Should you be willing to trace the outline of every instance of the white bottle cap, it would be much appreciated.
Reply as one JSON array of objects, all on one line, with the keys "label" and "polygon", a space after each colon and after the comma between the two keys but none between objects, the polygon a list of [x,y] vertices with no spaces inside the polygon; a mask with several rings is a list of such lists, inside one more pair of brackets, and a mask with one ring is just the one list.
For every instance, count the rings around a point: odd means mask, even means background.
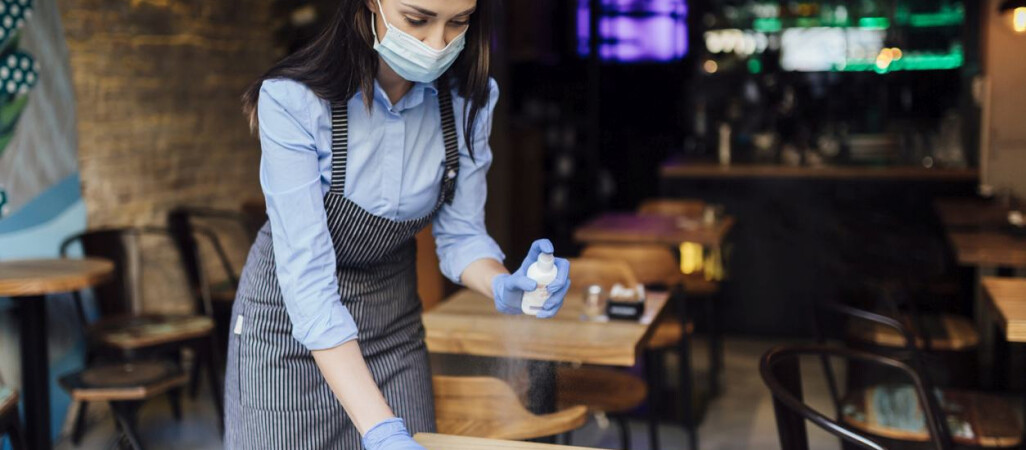
[{"label": "white bottle cap", "polygon": [[553,254],[549,253],[542,253],[538,256],[537,263],[539,268],[545,271],[548,271],[552,269],[554,265],[554,258]]}]

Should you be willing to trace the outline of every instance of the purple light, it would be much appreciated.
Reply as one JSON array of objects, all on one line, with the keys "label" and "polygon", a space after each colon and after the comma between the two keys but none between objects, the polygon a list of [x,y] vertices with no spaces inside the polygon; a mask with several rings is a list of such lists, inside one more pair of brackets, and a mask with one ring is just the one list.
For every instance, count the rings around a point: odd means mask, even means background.
[{"label": "purple light", "polygon": [[[601,0],[603,13],[599,20],[599,30],[601,37],[599,52],[601,59],[608,61],[631,62],[654,61],[671,61],[682,58],[686,54],[688,45],[686,19],[687,10],[685,0]],[[583,57],[589,56],[589,8],[590,0],[578,0],[577,22],[578,36],[578,53]]]}]

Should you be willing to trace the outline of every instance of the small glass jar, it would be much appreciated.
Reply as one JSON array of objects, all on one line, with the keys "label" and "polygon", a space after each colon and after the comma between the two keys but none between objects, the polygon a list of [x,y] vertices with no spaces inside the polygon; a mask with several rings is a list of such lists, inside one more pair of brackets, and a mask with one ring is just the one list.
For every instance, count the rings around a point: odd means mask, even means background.
[{"label": "small glass jar", "polygon": [[584,296],[584,317],[586,320],[599,321],[605,318],[605,313],[607,301],[602,288],[600,285],[590,285],[586,290]]}]

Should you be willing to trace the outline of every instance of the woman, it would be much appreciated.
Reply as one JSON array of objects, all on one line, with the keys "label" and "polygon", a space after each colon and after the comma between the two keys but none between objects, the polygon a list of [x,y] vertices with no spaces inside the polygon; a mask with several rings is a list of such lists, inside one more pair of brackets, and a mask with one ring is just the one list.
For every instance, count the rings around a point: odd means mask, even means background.
[{"label": "woman", "polygon": [[[226,443],[229,448],[358,448],[379,449],[418,448],[409,433],[434,430],[431,382],[416,284],[414,234],[432,222],[442,271],[449,279],[492,297],[499,312],[519,314],[522,295],[538,286],[524,274],[540,253],[554,252],[548,240],[535,241],[518,271],[511,274],[502,266],[503,254],[484,229],[485,175],[493,157],[488,144],[492,112],[498,95],[495,83],[488,77],[491,5],[489,0],[342,0],[330,26],[309,45],[278,63],[248,90],[243,101],[252,125],[259,128],[262,148],[261,177],[269,219],[249,253],[234,308],[226,381]],[[551,294],[538,317],[555,315],[569,286],[567,260],[557,259],[559,277],[545,289]]]}]

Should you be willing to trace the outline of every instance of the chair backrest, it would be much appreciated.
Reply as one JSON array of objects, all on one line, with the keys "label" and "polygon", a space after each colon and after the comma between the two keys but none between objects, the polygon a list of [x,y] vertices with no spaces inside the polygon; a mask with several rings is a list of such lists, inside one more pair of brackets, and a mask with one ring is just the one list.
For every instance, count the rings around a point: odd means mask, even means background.
[{"label": "chair backrest", "polygon": [[199,245],[197,236],[208,242],[213,249],[227,281],[234,287],[237,287],[239,275],[234,269],[229,257],[217,234],[209,228],[195,224],[193,219],[204,219],[229,222],[236,226],[234,230],[244,232],[246,241],[253,242],[259,230],[248,216],[238,212],[208,208],[178,207],[169,212],[167,219],[168,229],[180,254],[182,264],[193,292],[200,293],[205,287],[205,279]]},{"label": "chair backrest", "polygon": [[650,199],[643,202],[637,209],[638,213],[650,215],[677,216],[686,216],[691,217],[700,216],[703,212],[706,206],[705,202],[701,200],[687,199]]},{"label": "chair backrest", "polygon": [[[125,228],[116,228],[88,231],[68,237],[60,245],[60,255],[67,258],[71,246],[76,243],[81,244],[83,255],[100,257],[110,260],[114,265],[114,269],[108,281],[92,288],[101,316],[123,314],[131,311],[133,300],[137,294],[134,290],[138,282],[138,249],[133,235]],[[81,321],[85,320],[80,297],[75,293]]]},{"label": "chair backrest", "polygon": [[[913,372],[918,383],[924,386],[926,392],[934,392],[936,386],[931,379],[924,363],[923,357],[917,345],[917,336],[898,319],[836,302],[824,302],[815,308],[813,327],[818,343],[824,345],[829,339],[839,337],[830,335],[826,330],[833,330],[843,334],[853,322],[861,322],[892,329],[904,339],[903,350],[890,356],[909,362],[901,364]],[[940,432],[938,440],[948,448],[954,445],[950,440],[949,428],[938,398],[934,395],[925,396],[925,402],[921,401],[928,416],[933,417]],[[840,414],[842,396],[833,370],[826,358],[820,358],[836,410]],[[841,324],[830,322],[831,317],[843,319]],[[840,336],[843,341],[846,336]],[[893,361],[897,359],[884,358]]]},{"label": "chair backrest", "polygon": [[439,433],[464,436],[517,440],[530,439],[555,435],[578,428],[586,422],[587,408],[583,406],[575,406],[552,414],[536,415],[528,411],[521,403],[513,389],[502,380],[491,377],[471,377],[433,376],[436,421]]},{"label": "chair backrest", "polygon": [[[773,402],[781,448],[785,450],[809,450],[806,421],[843,440],[862,448],[885,450],[884,445],[866,434],[817,411],[803,401],[800,361],[801,356],[814,356],[824,360],[839,358],[849,362],[857,361],[885,366],[901,372],[910,379],[921,408],[928,410],[930,396],[916,370],[899,361],[870,353],[819,345],[812,346],[785,347],[772,349],[763,356],[760,365],[760,375],[773,396]],[[937,415],[925,413],[925,420],[933,448],[946,450],[951,448]]]},{"label": "chair backrest", "polygon": [[581,257],[570,259],[570,269],[569,279],[573,287],[583,289],[590,285],[601,285],[605,290],[618,283],[627,287],[632,287],[638,284],[639,282],[629,264],[622,260]]},{"label": "chair backrest", "polygon": [[[158,227],[127,227],[91,230],[70,236],[63,241],[60,247],[60,255],[67,258],[73,244],[80,243],[84,255],[106,258],[115,265],[110,281],[92,288],[100,315],[105,316],[136,313],[134,303],[141,298],[143,261],[140,240],[142,236],[159,236],[171,240],[172,236],[167,229]],[[84,322],[85,316],[81,297],[77,291],[75,295],[80,319]],[[199,311],[205,311],[203,305],[197,303],[193,306]]]},{"label": "chair backrest", "polygon": [[670,248],[662,245],[654,244],[595,244],[586,246],[582,253],[582,257],[589,258],[624,261],[629,265],[640,283],[647,285],[659,285],[670,287],[680,282],[682,276],[676,256]]}]

